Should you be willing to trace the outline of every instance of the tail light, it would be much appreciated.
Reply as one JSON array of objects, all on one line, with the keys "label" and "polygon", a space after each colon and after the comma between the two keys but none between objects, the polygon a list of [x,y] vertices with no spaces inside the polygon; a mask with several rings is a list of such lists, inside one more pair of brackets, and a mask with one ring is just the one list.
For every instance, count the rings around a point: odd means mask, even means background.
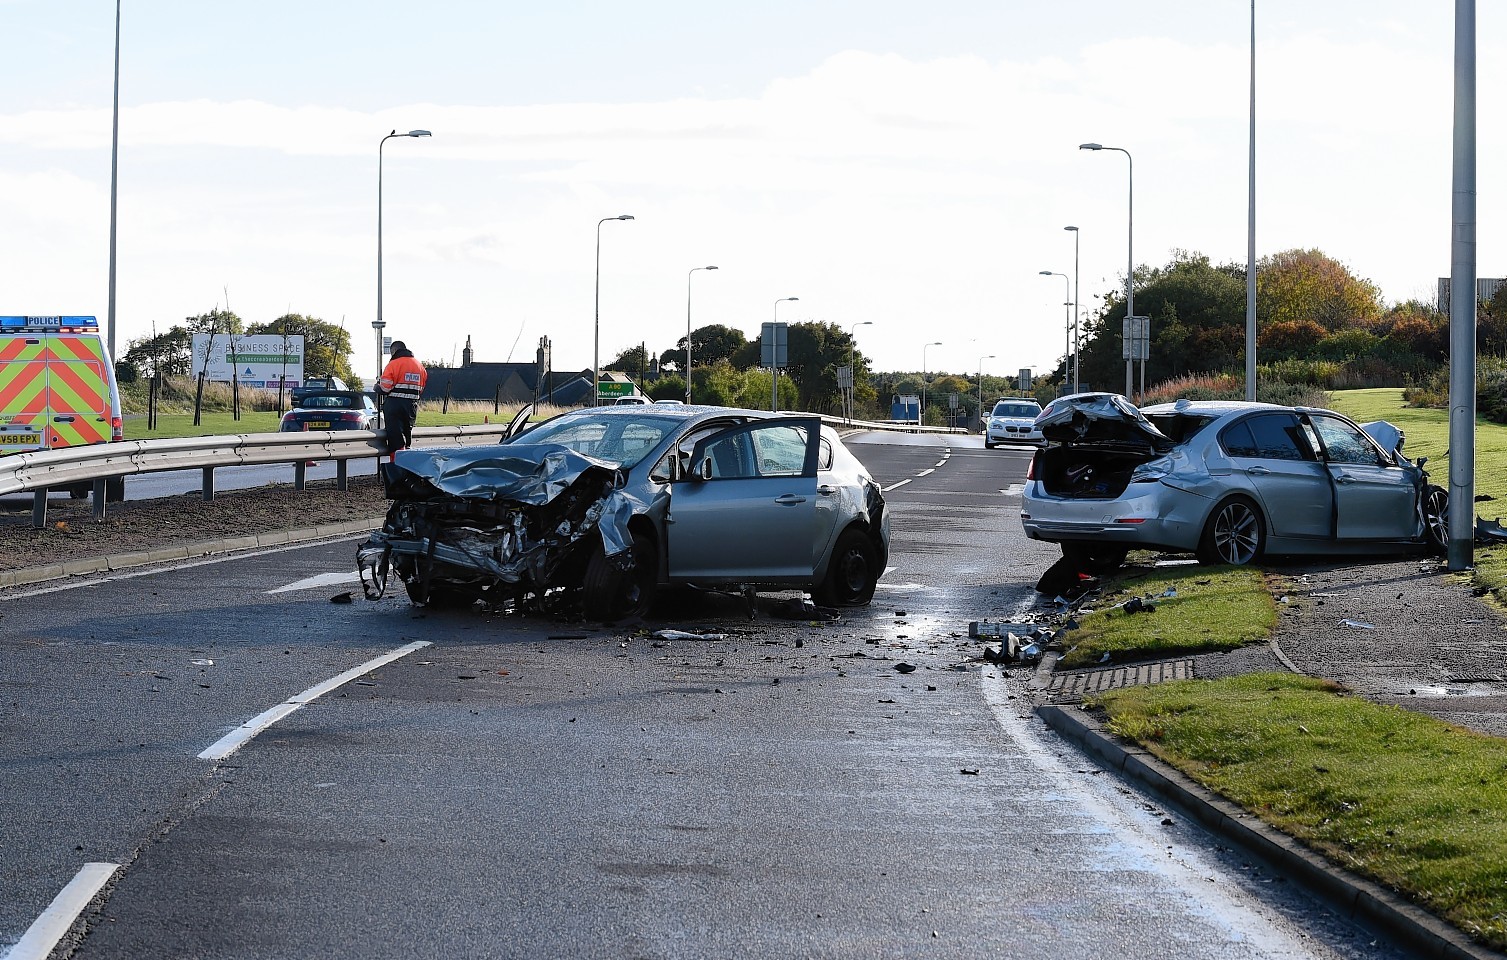
[{"label": "tail light", "polygon": [[358,423],[364,419],[364,415],[360,413],[352,412],[342,413],[339,418],[342,422],[358,422]]},{"label": "tail light", "polygon": [[1035,470],[1040,453],[1039,451],[1034,453],[1029,464],[1025,479],[1029,482],[1034,480]]},{"label": "tail light", "polygon": [[111,441],[115,442],[124,440],[123,431],[123,422],[121,417],[112,417],[111,424],[111,428],[112,432]]}]

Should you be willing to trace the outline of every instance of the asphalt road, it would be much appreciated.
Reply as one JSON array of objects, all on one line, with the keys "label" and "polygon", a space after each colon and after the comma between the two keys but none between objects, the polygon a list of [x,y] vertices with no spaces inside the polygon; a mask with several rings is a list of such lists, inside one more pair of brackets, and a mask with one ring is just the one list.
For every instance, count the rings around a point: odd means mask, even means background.
[{"label": "asphalt road", "polygon": [[[686,598],[672,619],[630,631],[466,611],[430,613],[399,599],[332,604],[331,595],[352,588],[353,543],[319,545],[0,595],[0,946],[16,943],[87,863],[118,865],[63,947],[79,958],[464,957],[1389,957],[1372,939],[1100,772],[1053,736],[1030,712],[1019,683],[975,662],[968,621],[1026,616],[1035,600],[1030,586],[1055,551],[1022,539],[1017,513],[1024,453],[983,450],[977,438],[873,435],[852,441],[894,505],[894,559],[874,604],[835,625],[776,616],[791,595],[765,596],[755,620],[731,597]],[[355,677],[271,724],[220,761],[200,757],[257,715],[351,669]],[[724,633],[721,640],[656,639],[658,628]],[[373,670],[361,666],[412,644],[425,644]]]}]

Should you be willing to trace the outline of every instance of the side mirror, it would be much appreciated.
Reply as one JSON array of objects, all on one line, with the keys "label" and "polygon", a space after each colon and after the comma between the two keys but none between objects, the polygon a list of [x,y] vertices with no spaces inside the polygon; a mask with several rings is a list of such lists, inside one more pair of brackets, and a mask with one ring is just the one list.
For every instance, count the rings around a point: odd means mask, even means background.
[{"label": "side mirror", "polygon": [[713,473],[713,466],[711,457],[704,457],[697,466],[696,474],[697,478],[704,481],[712,479]]}]

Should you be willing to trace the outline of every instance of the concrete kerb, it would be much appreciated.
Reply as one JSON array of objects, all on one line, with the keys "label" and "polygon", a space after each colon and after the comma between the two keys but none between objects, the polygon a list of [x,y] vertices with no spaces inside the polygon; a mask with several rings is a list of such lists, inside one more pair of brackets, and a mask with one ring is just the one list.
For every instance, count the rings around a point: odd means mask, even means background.
[{"label": "concrete kerb", "polygon": [[71,576],[84,576],[116,571],[134,567],[226,553],[321,540],[372,531],[381,527],[385,519],[381,516],[294,530],[282,530],[175,546],[110,555],[7,571],[0,571],[0,588],[30,585]]},{"label": "concrete kerb", "polygon": [[1144,750],[1107,733],[1093,717],[1080,708],[1041,705],[1035,711],[1053,730],[1079,747],[1104,768],[1144,787],[1161,801],[1275,869],[1281,870],[1331,903],[1338,912],[1383,929],[1423,957],[1500,960],[1504,955],[1472,941],[1461,931],[1400,896],[1371,881],[1341,869],[1292,838],[1272,828],[1242,808],[1222,798]]}]

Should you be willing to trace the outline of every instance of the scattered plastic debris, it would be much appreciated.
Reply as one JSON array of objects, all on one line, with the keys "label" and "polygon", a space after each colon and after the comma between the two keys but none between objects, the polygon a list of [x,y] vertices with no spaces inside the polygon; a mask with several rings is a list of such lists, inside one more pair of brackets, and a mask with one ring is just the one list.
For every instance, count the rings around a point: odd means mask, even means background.
[{"label": "scattered plastic debris", "polygon": [[988,639],[1003,638],[1006,634],[1029,635],[1037,633],[1044,629],[1043,625],[1035,623],[1017,622],[986,622],[974,621],[969,623],[969,637],[975,639]]},{"label": "scattered plastic debris", "polygon": [[895,664],[894,669],[895,671],[901,673],[909,673],[914,671],[917,669],[916,665],[904,662]]},{"label": "scattered plastic debris", "polygon": [[204,666],[214,665],[215,661],[213,659],[203,658],[198,659],[194,659],[189,662],[193,665]]},{"label": "scattered plastic debris", "polygon": [[1347,618],[1340,621],[1340,625],[1352,628],[1352,629],[1371,630],[1375,629],[1375,625],[1365,622]]},{"label": "scattered plastic debris", "polygon": [[722,640],[728,638],[726,633],[698,633],[669,629],[664,629],[654,632],[653,637],[665,640]]},{"label": "scattered plastic debris", "polygon": [[960,768],[960,774],[974,776],[978,776],[980,772],[980,768]]}]

